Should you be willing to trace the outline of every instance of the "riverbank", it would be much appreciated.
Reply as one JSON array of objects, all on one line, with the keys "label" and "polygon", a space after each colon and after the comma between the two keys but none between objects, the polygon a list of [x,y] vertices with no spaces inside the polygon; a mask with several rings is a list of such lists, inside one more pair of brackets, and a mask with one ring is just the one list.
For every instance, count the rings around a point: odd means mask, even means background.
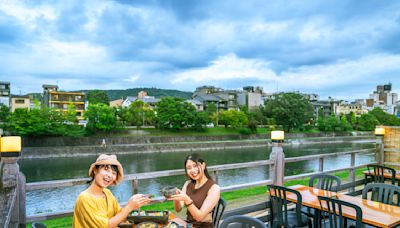
[{"label": "riverbank", "polygon": [[[162,152],[185,152],[209,150],[218,150],[248,148],[266,147],[271,146],[270,134],[256,134],[254,135],[231,135],[209,136],[145,136],[117,137],[101,138],[93,137],[71,138],[67,137],[49,138],[31,138],[23,139],[23,146],[21,159],[53,158],[60,157],[76,157],[95,156],[103,153],[116,154],[120,155],[125,154]],[[286,134],[285,145],[295,145],[325,143],[362,142],[373,142],[376,138],[369,132],[346,132],[342,133],[320,133],[302,134],[298,133]]]}]

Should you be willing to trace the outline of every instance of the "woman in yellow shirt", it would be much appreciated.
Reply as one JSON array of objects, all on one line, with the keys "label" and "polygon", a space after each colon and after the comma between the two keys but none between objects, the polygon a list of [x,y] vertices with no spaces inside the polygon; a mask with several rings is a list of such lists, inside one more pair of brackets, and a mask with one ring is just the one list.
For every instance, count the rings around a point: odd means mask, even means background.
[{"label": "woman in yellow shirt", "polygon": [[108,186],[117,184],[123,180],[123,169],[116,156],[102,154],[97,159],[90,167],[89,171],[89,175],[92,179],[89,187],[79,195],[76,201],[73,218],[73,228],[81,228],[113,227],[117,227],[119,223],[126,219],[128,215],[131,211],[149,203],[151,200],[146,195],[138,194],[132,196],[125,207],[121,208],[110,190],[107,189]]}]

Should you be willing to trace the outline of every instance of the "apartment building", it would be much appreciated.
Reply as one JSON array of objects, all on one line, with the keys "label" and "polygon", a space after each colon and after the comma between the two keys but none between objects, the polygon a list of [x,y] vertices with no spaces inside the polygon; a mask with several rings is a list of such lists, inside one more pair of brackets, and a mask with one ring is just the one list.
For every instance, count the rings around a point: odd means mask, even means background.
[{"label": "apartment building", "polygon": [[10,89],[10,82],[6,82],[0,81],[0,104],[2,104],[8,107],[10,107],[11,98]]},{"label": "apartment building", "polygon": [[368,111],[366,108],[363,108],[362,104],[354,102],[350,103],[344,102],[340,102],[337,106],[336,111],[337,109],[336,114],[339,115],[344,115],[348,114],[353,113],[358,117],[369,112]]},{"label": "apartment building", "polygon": [[11,96],[11,112],[13,112],[17,109],[26,109],[30,110],[30,97],[28,96],[18,96],[15,95]]},{"label": "apartment building", "polygon": [[382,85],[378,85],[373,93],[369,95],[370,100],[371,101],[367,102],[367,106],[370,110],[376,107],[382,108],[381,109],[390,114],[392,114],[396,115],[398,111],[397,107],[398,95],[397,93],[393,93],[391,92],[392,88],[392,84],[390,83],[388,84]]},{"label": "apartment building", "polygon": [[66,112],[68,109],[69,105],[73,105],[76,110],[76,116],[78,120],[83,120],[83,114],[85,110],[85,93],[81,92],[70,92],[58,91],[58,85],[48,85],[44,84],[43,87],[43,97],[42,106],[50,107],[56,110]]}]

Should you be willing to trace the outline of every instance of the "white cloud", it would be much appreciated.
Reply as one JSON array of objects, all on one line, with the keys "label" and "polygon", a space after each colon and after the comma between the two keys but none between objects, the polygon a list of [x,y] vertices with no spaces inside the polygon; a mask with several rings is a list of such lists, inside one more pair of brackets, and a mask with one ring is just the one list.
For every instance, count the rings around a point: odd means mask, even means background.
[{"label": "white cloud", "polygon": [[56,19],[56,15],[54,11],[55,10],[48,6],[30,7],[25,6],[18,1],[1,1],[0,4],[0,11],[2,11],[6,14],[15,18],[25,25],[29,28],[34,29],[32,28],[36,28],[35,20],[39,19],[37,18],[42,18],[48,20],[54,20]]}]

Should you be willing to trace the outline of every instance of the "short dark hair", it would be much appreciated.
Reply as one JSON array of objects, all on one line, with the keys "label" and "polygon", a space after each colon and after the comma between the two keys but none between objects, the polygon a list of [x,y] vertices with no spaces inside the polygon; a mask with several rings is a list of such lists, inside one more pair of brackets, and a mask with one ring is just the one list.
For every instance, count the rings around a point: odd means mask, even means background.
[{"label": "short dark hair", "polygon": [[[187,173],[187,171],[186,167],[187,161],[191,160],[197,164],[202,164],[206,162],[204,160],[199,154],[195,153],[194,154],[188,155],[185,160],[184,162],[184,166],[185,172],[187,179],[192,181],[193,183],[194,181],[194,180],[190,178],[190,177]],[[205,174],[207,178],[212,180],[212,178],[209,173],[207,167],[208,166],[205,166],[204,173]]]}]

